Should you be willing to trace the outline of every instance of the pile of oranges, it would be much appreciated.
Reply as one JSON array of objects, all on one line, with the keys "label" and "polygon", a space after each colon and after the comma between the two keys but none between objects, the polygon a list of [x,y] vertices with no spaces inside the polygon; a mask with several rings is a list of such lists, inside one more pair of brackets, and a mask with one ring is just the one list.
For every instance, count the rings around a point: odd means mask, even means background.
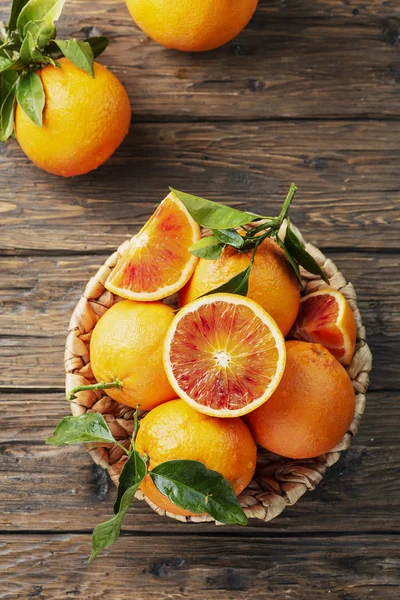
[{"label": "pile of oranges", "polygon": [[[106,287],[116,295],[115,304],[100,318],[92,334],[90,352],[92,371],[97,381],[119,383],[106,392],[119,403],[149,411],[141,420],[136,442],[137,452],[148,457],[149,470],[168,460],[182,459],[200,461],[208,468],[219,472],[230,482],[237,495],[251,482],[256,466],[256,443],[274,453],[291,458],[311,458],[329,451],[343,438],[354,416],[355,400],[353,387],[344,365],[349,364],[354,353],[356,326],[351,308],[339,292],[325,287],[301,298],[299,282],[282,249],[269,238],[259,246],[251,273],[247,296],[212,291],[246,268],[251,259],[250,253],[240,252],[228,245],[217,260],[198,259],[187,250],[201,238],[201,230],[178,197],[171,191],[142,229],[131,241],[107,280]],[[169,512],[181,515],[189,514],[158,491],[150,477],[146,476],[140,487],[153,503]],[[174,310],[166,301],[178,292],[179,308]]]}]

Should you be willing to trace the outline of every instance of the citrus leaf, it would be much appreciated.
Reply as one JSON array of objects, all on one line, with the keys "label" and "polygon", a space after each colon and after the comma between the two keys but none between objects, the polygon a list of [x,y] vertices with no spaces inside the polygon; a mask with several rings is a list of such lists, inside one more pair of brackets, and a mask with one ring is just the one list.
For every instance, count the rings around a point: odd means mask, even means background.
[{"label": "citrus leaf", "polygon": [[17,20],[19,15],[21,11],[24,7],[27,4],[28,0],[13,0],[11,8],[10,17],[9,21],[8,26],[9,31],[13,31],[16,27]]},{"label": "citrus leaf", "polygon": [[0,74],[0,106],[2,105],[8,94],[18,79],[19,76],[17,72],[13,70],[9,70],[11,71],[6,71]]},{"label": "citrus leaf", "polygon": [[202,513],[207,513],[222,523],[247,525],[247,518],[237,499],[233,489],[229,482],[218,472],[206,468],[201,462],[188,460],[173,460],[159,464],[149,474],[159,491],[170,499],[173,503],[179,507],[197,514]]},{"label": "citrus leaf", "polygon": [[141,481],[133,485],[126,490],[123,495],[120,502],[119,511],[116,515],[109,520],[97,525],[94,530],[92,536],[92,552],[89,559],[89,562],[93,561],[101,551],[105,549],[114,543],[118,539],[120,532],[123,520],[129,507],[132,502],[141,482]]},{"label": "citrus leaf", "polygon": [[116,515],[119,511],[122,498],[125,493],[131,486],[139,483],[144,479],[147,470],[146,463],[137,451],[133,450],[125,464],[120,475],[119,480],[118,492],[116,501],[114,505],[114,512]]},{"label": "citrus leaf", "polygon": [[16,25],[19,32],[23,34],[25,25],[31,21],[47,21],[52,23],[60,17],[65,1],[66,0],[29,0],[22,9],[18,17]]},{"label": "citrus leaf", "polygon": [[109,41],[106,37],[102,36],[98,36],[96,37],[92,37],[87,39],[86,41],[90,46],[92,50],[94,58],[97,58],[107,47],[109,43]]},{"label": "citrus leaf", "polygon": [[45,96],[42,82],[38,74],[34,71],[30,71],[18,79],[17,92],[17,100],[20,107],[25,113],[37,126],[42,127],[42,115],[45,102]]},{"label": "citrus leaf", "polygon": [[218,230],[213,230],[213,233],[218,240],[224,244],[229,245],[233,247],[239,249],[243,247],[244,241],[243,237],[234,229],[222,229]]},{"label": "citrus leaf", "polygon": [[329,282],[324,272],[315,260],[305,249],[298,238],[290,227],[290,223],[288,222],[284,243],[287,250],[294,259],[309,272],[313,274],[318,275],[327,283]]},{"label": "citrus leaf", "polygon": [[7,95],[1,105],[0,112],[0,141],[5,142],[13,134],[14,126],[14,112],[16,92],[16,81],[10,89]]},{"label": "citrus leaf", "polygon": [[43,56],[40,51],[36,47],[35,41],[31,32],[29,30],[26,36],[22,43],[21,47],[20,52],[21,61],[26,65],[33,63],[43,63]]},{"label": "citrus leaf", "polygon": [[34,40],[36,45],[40,48],[44,48],[50,41],[56,37],[56,29],[53,22],[45,19],[40,21],[29,21],[24,27],[24,36],[27,36],[28,32],[32,34]]},{"label": "citrus leaf", "polygon": [[65,417],[58,423],[53,436],[47,438],[46,443],[58,446],[64,444],[74,444],[92,442],[114,443],[115,441],[113,436],[102,414],[98,413],[87,413],[77,416],[69,416]]},{"label": "citrus leaf", "polygon": [[15,70],[16,67],[20,64],[19,57],[15,57],[11,58],[0,56],[0,73],[10,70]]},{"label": "citrus leaf", "polygon": [[249,279],[252,265],[251,262],[247,269],[239,273],[228,281],[220,286],[202,295],[205,296],[217,293],[230,293],[245,296],[247,296],[248,291]]},{"label": "citrus leaf", "polygon": [[195,196],[170,188],[171,191],[177,195],[195,221],[201,226],[213,229],[227,229],[246,224],[258,218],[254,215],[249,214],[219,203]]},{"label": "citrus leaf", "polygon": [[208,236],[203,238],[191,246],[189,248],[189,252],[195,256],[209,260],[215,260],[219,258],[223,248],[218,239],[214,236]]},{"label": "citrus leaf", "polygon": [[55,40],[56,43],[65,57],[71,61],[77,67],[85,71],[93,77],[94,77],[94,59],[93,52],[89,43],[73,39],[69,40]]},{"label": "citrus leaf", "polygon": [[300,283],[301,283],[301,277],[300,270],[298,264],[294,259],[285,245],[280,239],[281,238],[277,237],[277,241],[278,243],[284,251],[288,260],[294,271]]}]

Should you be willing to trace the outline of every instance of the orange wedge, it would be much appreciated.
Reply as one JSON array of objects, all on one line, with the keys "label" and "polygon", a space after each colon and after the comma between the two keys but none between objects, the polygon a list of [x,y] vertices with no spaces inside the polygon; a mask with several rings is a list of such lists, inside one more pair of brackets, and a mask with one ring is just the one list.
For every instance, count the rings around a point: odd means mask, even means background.
[{"label": "orange wedge", "polygon": [[339,291],[331,289],[322,289],[306,295],[301,300],[299,313],[291,334],[297,339],[310,342],[319,343],[327,349],[342,363],[346,365],[350,363],[354,353],[356,337],[356,324],[352,310],[346,299]]},{"label": "orange wedge", "polygon": [[161,203],[155,212],[137,235],[132,238],[128,247],[109,276],[105,285],[108,290],[121,297],[141,301],[154,301],[162,299],[180,290],[190,278],[196,266],[198,259],[189,252],[188,248],[199,240],[201,236],[199,225],[194,221],[181,201],[171,192]]},{"label": "orange wedge", "polygon": [[250,412],[264,403],[272,394],[281,380],[285,366],[286,353],[284,338],[272,317],[254,301],[239,295],[220,293],[202,297],[182,308],[175,317],[167,333],[164,346],[164,366],[171,385],[179,397],[199,412],[218,417],[237,417]]}]

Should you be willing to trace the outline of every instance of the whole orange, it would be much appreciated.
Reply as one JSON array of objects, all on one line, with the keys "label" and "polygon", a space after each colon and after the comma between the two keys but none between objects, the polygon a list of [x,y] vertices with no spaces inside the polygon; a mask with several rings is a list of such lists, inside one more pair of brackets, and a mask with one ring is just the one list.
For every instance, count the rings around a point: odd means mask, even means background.
[{"label": "whole orange", "polygon": [[[286,258],[284,251],[272,240],[266,239],[257,250],[249,281],[248,297],[256,302],[271,315],[285,336],[292,327],[298,313],[300,301],[300,289],[295,273]],[[179,301],[182,306],[225,283],[230,279],[247,268],[250,263],[252,252],[246,253],[240,253],[228,245],[218,260],[200,259],[196,268],[190,280],[179,293]]]},{"label": "whole orange", "polygon": [[[211,417],[198,412],[181,400],[176,399],[161,405],[148,413],[140,422],[140,426],[136,441],[136,448],[140,454],[148,453],[149,459],[148,466],[150,470],[159,464],[171,460],[194,460],[203,463],[206,467],[222,474],[231,484],[237,496],[249,484],[254,474],[256,463],[256,446],[247,426],[240,418],[224,419]],[[171,513],[185,516],[191,513],[174,505],[169,499],[158,491],[150,477],[147,476],[140,486],[146,497],[159,507]]]},{"label": "whole orange", "polygon": [[118,378],[123,384],[122,389],[110,388],[106,393],[112,398],[123,404],[134,407],[139,403],[142,409],[148,410],[176,396],[168,381],[163,364],[162,353],[165,336],[174,316],[173,309],[160,302],[140,302],[125,300],[115,304],[100,318],[93,331],[90,344],[90,359],[93,373],[98,382],[111,382]]},{"label": "whole orange", "polygon": [[287,349],[286,369],[282,379],[276,390],[264,405],[247,415],[245,419],[258,443],[265,448],[277,454],[291,458],[309,458],[318,456],[327,452],[340,442],[351,423],[355,412],[355,395],[351,381],[344,367],[322,345],[298,341],[290,341],[286,343]]},{"label": "whole orange", "polygon": [[105,66],[94,62],[94,78],[65,58],[59,60],[61,68],[47,66],[38,72],[43,84],[45,95],[45,104],[42,127],[35,125],[17,104],[15,119],[16,137],[23,151],[37,166],[51,173],[68,177],[83,174],[95,169],[107,160],[121,143],[128,131],[131,117],[130,103],[126,90],[118,79]]},{"label": "whole orange", "polygon": [[214,49],[230,41],[244,29],[250,20],[258,4],[258,0],[126,0],[127,6],[136,24],[150,37],[166,47],[184,51],[192,51],[196,52]]}]

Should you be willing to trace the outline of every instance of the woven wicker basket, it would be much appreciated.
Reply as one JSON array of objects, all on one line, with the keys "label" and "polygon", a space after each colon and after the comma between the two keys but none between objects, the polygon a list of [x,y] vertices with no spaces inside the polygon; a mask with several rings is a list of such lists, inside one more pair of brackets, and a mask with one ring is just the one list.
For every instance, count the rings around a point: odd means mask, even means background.
[{"label": "woven wicker basket", "polygon": [[[326,454],[314,459],[300,460],[286,459],[259,448],[256,472],[251,483],[238,498],[248,517],[268,521],[279,515],[286,507],[295,504],[306,491],[314,489],[330,466],[337,462],[342,451],[350,447],[352,437],[356,434],[365,405],[365,394],[367,390],[372,362],[372,357],[366,341],[365,331],[357,305],[355,289],[344,277],[331,260],[326,258],[316,247],[304,242],[300,232],[295,229],[307,250],[323,269],[329,279],[329,286],[342,292],[352,306],[357,326],[357,342],[355,354],[347,370],[352,381],[356,394],[356,411],[351,426],[339,445]],[[92,331],[99,318],[115,303],[115,296],[104,288],[105,281],[126,246],[126,240],[88,282],[84,293],[74,310],[70,323],[65,352],[66,392],[79,385],[86,385],[95,381],[91,370],[89,348]],[[82,414],[89,410],[99,412],[103,414],[115,438],[128,448],[133,428],[133,410],[114,401],[102,391],[85,391],[79,393],[76,402],[70,405],[73,415]],[[116,485],[127,456],[117,445],[92,443],[86,445],[94,461],[107,470]],[[182,517],[166,512],[155,505],[139,491],[136,498],[146,501],[158,513],[182,521],[202,522],[215,520],[209,516]],[[303,292],[307,293],[327,286],[321,279],[302,271]]]}]

